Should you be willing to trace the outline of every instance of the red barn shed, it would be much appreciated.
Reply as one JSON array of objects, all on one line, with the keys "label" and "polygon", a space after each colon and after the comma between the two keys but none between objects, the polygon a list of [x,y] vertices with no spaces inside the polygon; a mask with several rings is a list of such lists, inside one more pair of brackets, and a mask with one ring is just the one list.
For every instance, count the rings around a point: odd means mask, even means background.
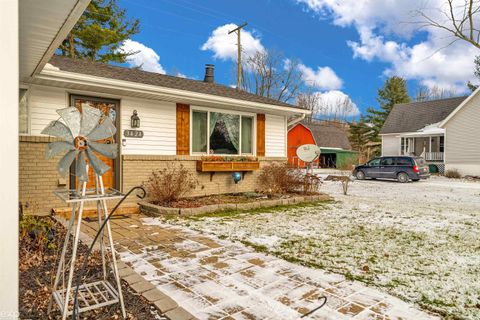
[{"label": "red barn shed", "polygon": [[299,160],[296,154],[296,151],[299,146],[306,144],[316,144],[316,142],[312,132],[308,127],[301,123],[299,123],[288,129],[287,142],[288,147],[287,151],[288,163],[293,166],[297,167],[303,167],[306,165],[300,160]]},{"label": "red barn shed", "polygon": [[320,161],[320,166],[324,168],[334,168],[357,161],[358,154],[352,150],[346,131],[334,125],[323,122],[313,121],[297,123],[288,130],[287,141],[288,148],[287,155],[289,164],[296,167],[305,167],[305,163],[296,157],[296,151],[298,147],[304,144],[314,144],[321,148],[321,155],[319,160],[315,161],[314,165],[318,165]]}]

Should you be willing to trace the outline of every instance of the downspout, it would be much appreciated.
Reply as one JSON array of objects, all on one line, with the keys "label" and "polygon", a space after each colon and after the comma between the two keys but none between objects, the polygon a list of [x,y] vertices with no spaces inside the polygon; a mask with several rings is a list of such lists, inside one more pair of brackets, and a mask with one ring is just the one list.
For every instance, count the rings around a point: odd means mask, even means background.
[{"label": "downspout", "polygon": [[306,114],[302,113],[304,114],[300,114],[302,115],[293,119],[289,122],[287,124],[287,128],[292,126],[305,119],[306,115]]}]

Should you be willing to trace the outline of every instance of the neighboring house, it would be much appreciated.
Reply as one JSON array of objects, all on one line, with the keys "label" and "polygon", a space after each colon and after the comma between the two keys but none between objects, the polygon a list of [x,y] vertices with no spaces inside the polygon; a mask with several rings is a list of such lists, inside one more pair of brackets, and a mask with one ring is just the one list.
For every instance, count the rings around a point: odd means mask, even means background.
[{"label": "neighboring house", "polygon": [[[99,108],[116,122],[117,132],[112,141],[119,144],[119,155],[116,161],[105,159],[113,169],[104,175],[106,186],[126,190],[148,180],[152,170],[165,168],[173,163],[182,164],[195,175],[199,182],[197,189],[189,195],[200,195],[255,190],[257,172],[244,174],[244,179],[236,186],[229,172],[218,172],[214,175],[197,171],[197,161],[206,155],[243,156],[259,157],[260,166],[273,161],[287,161],[287,119],[297,117],[310,112],[288,104],[214,83],[213,66],[207,65],[205,82],[82,60],[54,56],[40,73],[22,87],[20,149],[20,201],[24,208],[46,213],[54,207],[62,204],[53,197],[52,191],[58,188],[75,188],[76,182],[73,176],[63,178],[58,175],[55,168],[58,158],[45,161],[45,147],[53,138],[39,134],[50,121],[60,118],[55,110],[69,106],[81,107],[83,103]],[[131,128],[131,120],[135,110],[140,122],[140,128]],[[133,129],[143,131],[143,137],[131,137],[128,131]]]},{"label": "neighboring house", "polygon": [[333,168],[342,167],[351,163],[355,162],[358,156],[356,152],[351,150],[352,148],[345,130],[327,122],[311,121],[303,121],[290,127],[288,131],[288,161],[292,166],[305,168],[305,163],[297,158],[296,151],[299,146],[306,144],[315,144],[320,147],[321,153],[320,158],[314,164],[324,168]]},{"label": "neighboring house", "polygon": [[477,90],[469,96],[395,105],[388,117],[381,131],[382,143],[382,155],[386,156],[393,155],[412,155],[424,157],[434,171],[443,172],[450,169],[457,169],[462,175],[480,175],[480,145],[479,141],[480,131],[480,98]]}]

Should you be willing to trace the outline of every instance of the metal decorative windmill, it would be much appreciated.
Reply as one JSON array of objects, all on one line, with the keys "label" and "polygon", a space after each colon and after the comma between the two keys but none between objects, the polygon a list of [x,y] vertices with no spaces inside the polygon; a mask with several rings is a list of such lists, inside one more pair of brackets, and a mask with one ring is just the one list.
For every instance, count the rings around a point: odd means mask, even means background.
[{"label": "metal decorative windmill", "polygon": [[[97,157],[96,153],[112,159],[117,157],[117,143],[106,144],[99,141],[115,136],[116,129],[111,119],[103,114],[99,109],[83,104],[80,112],[75,106],[57,110],[61,120],[52,121],[41,133],[61,139],[47,145],[46,157],[50,158],[65,153],[58,163],[58,172],[63,176],[69,172],[71,164],[75,161],[75,175],[79,182],[77,190],[62,190],[53,192],[66,203],[72,205],[72,210],[54,284],[52,296],[49,305],[49,313],[54,300],[58,303],[64,320],[68,316],[116,303],[120,303],[122,314],[126,316],[118,271],[107,206],[107,200],[122,199],[126,196],[113,188],[105,189],[102,176],[111,168]],[[85,202],[94,202],[97,206],[97,216],[99,224],[100,240],[100,246],[102,257],[103,276],[101,280],[77,285],[76,291],[72,286],[75,271],[75,264]],[[103,226],[106,226],[108,245],[111,252],[111,263],[107,263],[108,258],[105,251],[103,232]],[[90,167],[94,169],[95,189],[87,189]],[[71,259],[66,263],[66,254],[70,241],[73,240]],[[108,280],[109,273],[110,266],[116,283],[114,287]],[[72,239],[71,236],[76,214],[77,221]],[[69,269],[65,288],[65,274]],[[102,225],[102,218],[106,220]]]}]

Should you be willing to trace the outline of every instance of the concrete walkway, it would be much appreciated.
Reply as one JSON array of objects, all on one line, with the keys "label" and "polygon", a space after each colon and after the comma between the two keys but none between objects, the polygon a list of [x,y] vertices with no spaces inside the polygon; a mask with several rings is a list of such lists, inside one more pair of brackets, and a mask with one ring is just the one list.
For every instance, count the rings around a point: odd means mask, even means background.
[{"label": "concrete walkway", "polygon": [[[257,252],[241,244],[215,238],[197,233],[189,229],[163,223],[159,219],[135,215],[126,218],[117,217],[111,221],[117,248],[122,260],[152,285],[147,285],[138,283],[137,287],[148,289],[156,287],[161,292],[156,294],[160,302],[172,304],[171,298],[175,301],[176,313],[172,318],[181,319],[297,319],[319,305],[318,297],[326,296],[328,300],[324,307],[304,319],[435,319],[435,318],[396,298],[356,282],[348,281],[342,276],[300,266],[269,255]],[[98,222],[85,222],[83,230],[91,236],[95,234]],[[129,278],[138,280],[138,274]]]}]

